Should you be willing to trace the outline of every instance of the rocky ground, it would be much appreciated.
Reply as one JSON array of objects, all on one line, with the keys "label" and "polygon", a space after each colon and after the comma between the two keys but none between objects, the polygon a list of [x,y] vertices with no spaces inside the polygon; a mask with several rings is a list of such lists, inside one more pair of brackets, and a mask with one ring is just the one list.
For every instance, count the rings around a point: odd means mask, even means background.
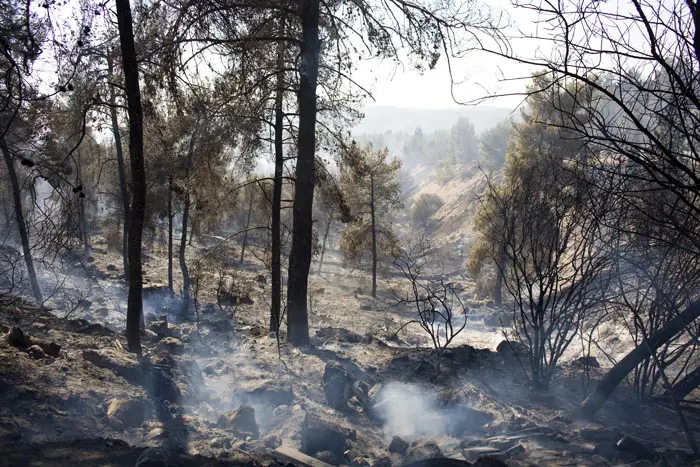
[{"label": "rocky ground", "polygon": [[[311,277],[311,328],[313,347],[295,350],[266,333],[268,285],[264,269],[253,264],[239,270],[238,279],[248,282],[249,300],[230,307],[200,306],[200,321],[179,322],[166,299],[154,292],[151,298],[142,360],[127,353],[121,329],[123,290],[117,278],[118,257],[106,253],[90,262],[102,295],[65,320],[60,309],[50,312],[17,300],[0,303],[0,367],[0,465],[276,465],[288,462],[273,453],[283,445],[330,464],[364,466],[406,465],[429,458],[446,457],[455,461],[435,465],[468,465],[481,459],[481,465],[525,466],[692,465],[674,410],[663,405],[633,405],[622,387],[594,421],[574,420],[569,416],[604,369],[585,366],[574,359],[564,363],[550,392],[542,394],[529,389],[510,347],[498,345],[503,339],[495,312],[484,304],[473,300],[467,327],[445,355],[440,374],[434,373],[434,355],[419,327],[410,325],[396,335],[396,331],[411,318],[410,312],[392,305],[389,282],[382,284],[379,299],[369,298],[364,277],[329,263],[326,274]],[[689,425],[700,427],[700,415],[690,414]],[[154,259],[151,271],[163,266]]]}]

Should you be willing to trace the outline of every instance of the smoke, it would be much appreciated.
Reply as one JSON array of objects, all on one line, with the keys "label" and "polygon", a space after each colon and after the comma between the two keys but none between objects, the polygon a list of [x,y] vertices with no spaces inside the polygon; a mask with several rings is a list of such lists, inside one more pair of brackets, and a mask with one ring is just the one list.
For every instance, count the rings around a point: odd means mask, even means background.
[{"label": "smoke", "polygon": [[377,396],[376,410],[379,416],[384,423],[383,429],[387,437],[399,436],[405,439],[411,439],[425,436],[440,437],[448,434],[449,422],[444,407],[440,407],[436,394],[418,385],[394,382],[389,382],[380,392]]},{"label": "smoke", "polygon": [[396,435],[408,440],[424,437],[461,437],[468,433],[476,433],[483,432],[483,425],[494,420],[493,414],[473,409],[465,405],[457,403],[446,404],[439,399],[438,388],[406,383],[390,382],[380,390],[376,397],[375,411],[383,423],[383,430],[387,440]]}]

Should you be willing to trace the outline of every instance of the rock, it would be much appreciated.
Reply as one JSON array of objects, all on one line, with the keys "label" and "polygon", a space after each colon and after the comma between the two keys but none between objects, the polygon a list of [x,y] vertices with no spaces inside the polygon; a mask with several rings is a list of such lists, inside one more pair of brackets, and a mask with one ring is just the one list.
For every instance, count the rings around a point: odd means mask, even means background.
[{"label": "rock", "polygon": [[646,446],[643,441],[629,436],[624,436],[618,441],[616,445],[620,450],[634,455],[638,459],[650,459],[654,457],[654,454],[651,449]]},{"label": "rock", "polygon": [[527,345],[519,342],[503,340],[497,347],[497,353],[504,356],[516,356],[527,355],[529,352]]},{"label": "rock", "polygon": [[356,457],[351,460],[350,465],[353,467],[369,467],[371,466],[369,458],[365,457]]},{"label": "rock", "polygon": [[144,423],[147,408],[146,404],[142,400],[114,398],[107,402],[107,417],[114,423],[127,427],[137,427]]},{"label": "rock", "polygon": [[349,410],[348,402],[352,396],[354,379],[343,367],[339,362],[333,361],[328,361],[325,367],[323,379],[323,384],[324,392],[328,405],[332,408],[342,411]]},{"label": "rock", "polygon": [[40,360],[47,357],[46,353],[43,350],[40,346],[36,345],[31,345],[27,350],[27,354],[34,359],[39,360]]},{"label": "rock", "polygon": [[600,368],[600,365],[596,358],[597,357],[589,356],[582,356],[573,361],[575,362],[574,363],[581,366],[585,366],[593,368]]},{"label": "rock", "polygon": [[266,276],[262,275],[258,275],[256,278],[256,282],[260,284],[265,284],[267,283]]},{"label": "rock", "polygon": [[109,264],[106,266],[106,270],[110,272],[113,272],[118,270],[118,269],[115,265],[111,264]]},{"label": "rock", "polygon": [[150,330],[160,337],[166,337],[171,335],[168,326],[167,320],[163,321],[156,321],[152,322],[148,328]]},{"label": "rock", "polygon": [[606,442],[612,443],[616,443],[622,436],[621,431],[611,428],[589,428],[580,430],[579,434],[583,440],[595,443]]},{"label": "rock", "polygon": [[376,459],[371,463],[372,467],[392,467],[392,463],[390,458],[386,456]]},{"label": "rock", "polygon": [[508,464],[494,457],[488,456],[479,458],[475,463],[471,464],[475,467],[508,467]]},{"label": "rock", "polygon": [[313,456],[324,451],[329,451],[339,460],[344,459],[347,441],[356,437],[354,433],[339,426],[331,422],[309,414],[307,414],[304,421],[301,443],[301,451],[309,455]]},{"label": "rock", "polygon": [[319,451],[314,457],[320,461],[326,464],[334,465],[338,465],[344,462],[342,458],[338,457],[338,455],[331,451]]},{"label": "rock", "polygon": [[131,354],[111,348],[104,348],[99,350],[91,349],[84,350],[82,354],[83,358],[99,367],[111,370],[118,375],[135,384],[141,384],[143,377],[143,371],[140,364]]},{"label": "rock", "polygon": [[11,345],[18,348],[23,349],[28,348],[31,344],[28,336],[23,332],[21,328],[17,327],[12,327],[6,337],[7,342]]},{"label": "rock", "polygon": [[611,465],[609,461],[605,458],[603,456],[597,455],[592,455],[591,460],[595,466],[604,467],[602,466],[607,466]]},{"label": "rock", "polygon": [[361,343],[363,340],[363,336],[352,331],[342,328],[325,327],[320,329],[316,332],[315,337],[324,341],[324,342],[333,341],[347,343]]},{"label": "rock", "polygon": [[247,433],[254,439],[258,439],[260,436],[260,431],[255,418],[255,411],[250,405],[241,405],[238,409],[225,413],[220,416],[216,426],[223,429],[230,430],[239,437],[244,437]]},{"label": "rock", "polygon": [[500,452],[500,450],[494,447],[488,446],[476,446],[474,447],[469,447],[462,450],[462,452],[465,458],[470,461],[473,461],[485,456],[496,454]]},{"label": "rock", "polygon": [[388,448],[389,452],[394,453],[401,455],[405,454],[409,446],[410,445],[399,436],[394,436],[391,441]]},{"label": "rock", "polygon": [[407,449],[406,454],[403,458],[400,465],[405,466],[425,460],[430,459],[443,458],[444,456],[435,442],[428,441],[426,442],[419,442],[411,446]]},{"label": "rock", "polygon": [[184,345],[181,340],[174,337],[165,337],[157,344],[156,351],[160,353],[167,353],[173,355],[181,355],[184,351]]},{"label": "rock", "polygon": [[243,398],[247,401],[254,403],[269,404],[275,407],[283,405],[292,405],[294,400],[294,393],[291,384],[277,381],[267,381],[257,386],[248,390],[243,394]]}]

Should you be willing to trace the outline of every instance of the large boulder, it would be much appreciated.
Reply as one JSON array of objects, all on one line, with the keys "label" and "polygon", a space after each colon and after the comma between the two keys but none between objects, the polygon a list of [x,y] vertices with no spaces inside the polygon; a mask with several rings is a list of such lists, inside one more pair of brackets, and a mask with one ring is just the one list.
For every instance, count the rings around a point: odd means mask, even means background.
[{"label": "large boulder", "polygon": [[231,431],[236,435],[240,437],[246,437],[248,435],[254,439],[258,439],[260,436],[260,431],[257,423],[255,419],[255,411],[250,405],[242,405],[239,408],[221,415],[217,423],[217,427]]},{"label": "large boulder", "polygon": [[431,441],[418,441],[420,442],[415,442],[407,449],[406,453],[401,462],[400,466],[408,466],[415,463],[429,459],[435,459],[444,457],[441,451],[435,442]]},{"label": "large boulder", "polygon": [[353,385],[355,380],[343,367],[339,362],[333,361],[329,361],[325,367],[323,378],[323,384],[324,392],[328,405],[332,408],[342,411],[349,409],[348,402],[353,394]]},{"label": "large boulder", "polygon": [[275,407],[283,405],[292,405],[294,400],[294,393],[291,384],[275,381],[267,381],[244,391],[241,398],[250,403],[257,404],[268,404]]},{"label": "large boulder", "polygon": [[145,401],[134,399],[113,398],[106,403],[106,414],[110,422],[121,426],[127,428],[137,427],[143,424],[147,417],[148,407]]},{"label": "large boulder", "polygon": [[340,462],[344,457],[344,453],[347,448],[347,442],[356,438],[356,434],[352,431],[346,429],[334,423],[309,414],[307,414],[304,421],[301,443],[301,451],[309,455],[314,456],[320,452],[331,452]]},{"label": "large boulder", "polygon": [[85,360],[90,362],[99,367],[110,370],[127,380],[135,384],[141,384],[143,380],[143,370],[138,360],[131,354],[111,348],[104,348],[100,349],[87,349],[83,351],[82,355]]}]

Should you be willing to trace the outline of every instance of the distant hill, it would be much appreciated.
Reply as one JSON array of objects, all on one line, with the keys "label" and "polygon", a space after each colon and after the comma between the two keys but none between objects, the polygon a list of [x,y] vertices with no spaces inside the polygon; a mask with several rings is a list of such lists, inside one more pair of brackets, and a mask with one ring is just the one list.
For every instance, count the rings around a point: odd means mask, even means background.
[{"label": "distant hill", "polygon": [[511,117],[518,118],[520,112],[505,108],[482,106],[466,106],[458,108],[435,109],[404,108],[380,106],[373,106],[364,108],[365,118],[351,131],[355,135],[383,133],[387,131],[412,133],[420,125],[426,134],[434,131],[448,129],[461,117],[466,117],[472,122],[477,133],[487,130],[503,120]]}]

